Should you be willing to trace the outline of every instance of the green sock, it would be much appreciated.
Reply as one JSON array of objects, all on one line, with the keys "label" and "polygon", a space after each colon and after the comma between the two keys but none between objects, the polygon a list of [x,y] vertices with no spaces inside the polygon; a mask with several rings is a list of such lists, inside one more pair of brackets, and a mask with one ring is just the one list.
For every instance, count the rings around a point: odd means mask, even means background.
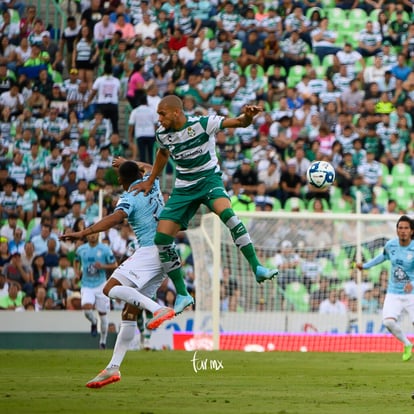
[{"label": "green sock", "polygon": [[189,295],[184,280],[184,276],[181,268],[177,269],[169,272],[168,273],[169,278],[171,279],[176,289],[177,294],[185,296]]},{"label": "green sock", "polygon": [[185,296],[190,295],[187,291],[184,279],[184,273],[182,270],[180,258],[176,250],[173,237],[165,234],[157,232],[154,240],[159,252],[159,256],[164,270],[168,275],[174,285],[176,289],[177,294]]},{"label": "green sock", "polygon": [[261,265],[257,257],[253,244],[252,245],[251,243],[246,246],[240,249],[242,253],[249,263],[254,273],[256,273],[256,270],[259,265]]},{"label": "green sock", "polygon": [[228,227],[231,233],[233,239],[235,243],[242,253],[247,260],[254,273],[256,273],[256,270],[260,263],[257,257],[255,249],[251,241],[250,236],[245,226],[233,211],[232,209],[226,209],[220,214],[220,218],[224,224]]}]

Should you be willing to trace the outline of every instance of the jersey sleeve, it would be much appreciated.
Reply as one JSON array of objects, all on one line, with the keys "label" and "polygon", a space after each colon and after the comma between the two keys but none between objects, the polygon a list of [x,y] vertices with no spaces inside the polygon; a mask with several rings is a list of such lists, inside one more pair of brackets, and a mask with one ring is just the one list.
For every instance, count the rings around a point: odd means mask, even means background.
[{"label": "jersey sleeve", "polygon": [[222,123],[225,117],[214,115],[213,116],[209,116],[207,122],[207,126],[206,130],[207,134],[215,134],[224,128],[222,128]]},{"label": "jersey sleeve", "polygon": [[125,193],[121,195],[120,199],[119,199],[115,208],[114,211],[118,211],[119,210],[125,212],[127,215],[128,217],[131,213],[133,208],[131,202],[129,193]]}]

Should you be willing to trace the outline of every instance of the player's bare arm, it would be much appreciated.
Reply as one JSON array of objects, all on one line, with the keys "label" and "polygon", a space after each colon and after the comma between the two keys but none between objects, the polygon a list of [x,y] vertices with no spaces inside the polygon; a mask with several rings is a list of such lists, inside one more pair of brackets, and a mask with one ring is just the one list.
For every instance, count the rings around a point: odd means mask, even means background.
[{"label": "player's bare arm", "polygon": [[247,127],[252,123],[255,116],[260,113],[263,109],[262,107],[253,105],[246,105],[243,109],[242,114],[235,118],[228,118],[222,121],[222,128],[232,128]]},{"label": "player's bare arm", "polygon": [[[152,171],[153,166],[150,164],[138,161],[135,161],[135,162],[143,173],[146,173]],[[123,157],[117,157],[113,159],[112,164],[113,168],[119,168],[122,163],[128,160]]]},{"label": "player's bare arm", "polygon": [[101,220],[89,227],[83,230],[78,232],[68,233],[61,235],[59,239],[62,240],[73,240],[80,239],[87,236],[92,234],[97,233],[108,230],[118,224],[122,223],[127,216],[126,212],[118,210],[113,213],[105,217]]},{"label": "player's bare arm", "polygon": [[144,192],[145,196],[150,191],[157,177],[161,174],[167,163],[169,158],[169,150],[159,148],[157,152],[155,161],[151,171],[151,173],[148,179],[137,184],[131,187],[130,192],[134,192],[135,195],[140,192]]}]

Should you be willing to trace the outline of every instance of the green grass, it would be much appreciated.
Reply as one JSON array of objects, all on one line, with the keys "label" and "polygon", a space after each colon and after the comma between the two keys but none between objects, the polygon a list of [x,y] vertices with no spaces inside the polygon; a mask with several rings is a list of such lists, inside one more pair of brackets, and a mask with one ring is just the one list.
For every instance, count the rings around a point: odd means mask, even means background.
[{"label": "green grass", "polygon": [[288,353],[197,352],[199,359],[220,360],[224,369],[194,372],[192,362],[193,352],[170,351],[156,352],[128,352],[122,368],[122,381],[100,389],[87,389],[85,383],[103,369],[110,358],[111,351],[43,351],[0,351],[0,414],[39,413],[70,413],[187,414],[246,414],[292,414],[297,413],[316,414],[371,414],[401,414],[414,412],[414,402],[410,394],[414,390],[413,371],[414,362],[402,363],[400,354]]}]

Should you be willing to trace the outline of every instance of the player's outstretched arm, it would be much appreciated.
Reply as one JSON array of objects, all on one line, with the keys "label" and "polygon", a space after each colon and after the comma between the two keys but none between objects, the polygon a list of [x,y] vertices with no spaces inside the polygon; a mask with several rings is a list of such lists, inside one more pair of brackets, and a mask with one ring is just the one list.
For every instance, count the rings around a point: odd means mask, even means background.
[{"label": "player's outstretched arm", "polygon": [[68,233],[64,234],[59,237],[60,240],[73,240],[80,239],[92,234],[97,233],[108,230],[118,224],[122,223],[127,216],[125,212],[121,210],[118,210],[113,213],[105,217],[96,223],[89,227],[83,230],[78,232]]},{"label": "player's outstretched arm", "polygon": [[[138,161],[135,161],[135,162],[143,173],[146,173],[152,171],[153,166],[150,164]],[[115,157],[112,162],[112,166],[115,168],[119,168],[121,164],[129,160],[123,157]]]},{"label": "player's outstretched arm", "polygon": [[250,125],[253,121],[254,117],[264,109],[260,106],[250,105],[246,105],[243,109],[242,114],[235,118],[228,118],[223,120],[222,125],[223,128],[233,128],[246,127]]},{"label": "player's outstretched arm", "polygon": [[155,161],[151,171],[151,173],[148,179],[141,182],[131,187],[130,191],[136,194],[143,191],[146,196],[151,189],[156,179],[160,176],[166,165],[168,161],[169,157],[169,151],[165,149],[160,148],[157,152]]}]

